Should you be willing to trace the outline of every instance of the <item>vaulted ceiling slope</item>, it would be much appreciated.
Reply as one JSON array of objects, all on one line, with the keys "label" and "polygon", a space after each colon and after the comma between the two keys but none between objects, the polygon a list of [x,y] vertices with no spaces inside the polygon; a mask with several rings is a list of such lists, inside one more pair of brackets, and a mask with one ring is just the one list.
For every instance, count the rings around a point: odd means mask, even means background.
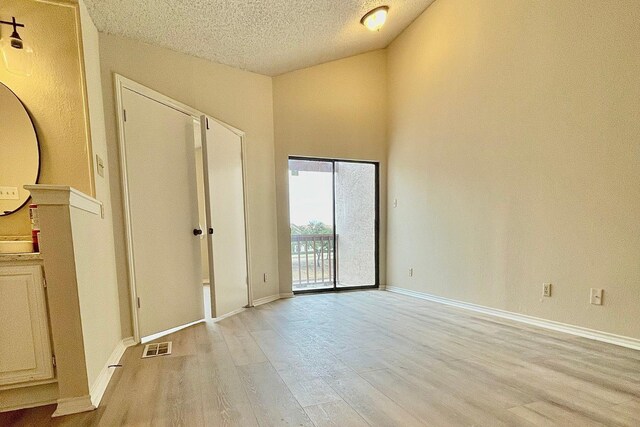
[{"label": "vaulted ceiling slope", "polygon": [[[142,0],[86,0],[90,14],[99,30],[108,33],[128,37],[227,65],[271,76],[380,48],[385,47],[431,4],[433,0]],[[367,11],[384,4],[390,6],[388,22],[379,33],[371,33],[358,22]]]}]

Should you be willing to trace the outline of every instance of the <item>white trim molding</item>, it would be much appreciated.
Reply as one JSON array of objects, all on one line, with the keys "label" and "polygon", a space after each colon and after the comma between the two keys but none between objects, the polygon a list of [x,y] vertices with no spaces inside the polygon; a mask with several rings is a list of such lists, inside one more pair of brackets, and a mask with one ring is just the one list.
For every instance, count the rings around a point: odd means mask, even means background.
[{"label": "white trim molding", "polygon": [[282,297],[278,294],[260,298],[253,301],[253,307],[269,303],[277,300],[281,298]]},{"label": "white trim molding", "polygon": [[69,398],[57,399],[57,407],[55,411],[52,415],[52,417],[57,417],[62,416],[95,410],[96,408],[92,403],[89,395],[85,395],[87,396]]},{"label": "white trim molding", "polygon": [[294,296],[293,292],[288,292],[290,293],[282,293],[269,296],[260,298],[253,301],[253,305],[252,306],[254,307],[272,302],[281,299],[293,298]]},{"label": "white trim molding", "polygon": [[111,378],[116,368],[109,366],[118,364],[127,348],[136,344],[132,336],[122,340],[118,343],[102,369],[100,373],[91,388],[90,392],[90,396],[93,406],[98,407],[105,392]]},{"label": "white trim molding", "polygon": [[[161,338],[165,336],[179,331],[186,328],[202,323],[206,322],[205,318],[186,324],[182,325],[163,331],[147,336],[141,338],[139,342],[142,344],[145,344],[151,341]],[[134,343],[138,342],[133,338]]]},{"label": "white trim molding", "polygon": [[24,188],[30,192],[34,202],[39,205],[68,205],[96,215],[102,215],[103,206],[101,202],[69,186],[53,185],[46,185],[39,184],[35,185],[25,185]]},{"label": "white trim molding", "polygon": [[246,307],[243,307],[232,311],[228,313],[218,317],[212,318],[212,321],[215,323],[227,318],[233,316],[246,310]]},{"label": "white trim molding", "polygon": [[636,350],[640,350],[640,340],[633,338],[554,321],[484,306],[456,300],[398,287],[387,285],[385,290],[392,292],[447,305],[493,316],[511,320],[547,329],[624,347]]},{"label": "white trim molding", "polygon": [[220,317],[214,318],[213,317],[213,321],[216,322],[244,311],[250,307],[254,307],[272,302],[280,299],[291,298],[294,296],[293,293],[280,293],[282,294],[270,295],[272,296],[263,297],[253,301],[253,305],[238,309],[224,315]]}]

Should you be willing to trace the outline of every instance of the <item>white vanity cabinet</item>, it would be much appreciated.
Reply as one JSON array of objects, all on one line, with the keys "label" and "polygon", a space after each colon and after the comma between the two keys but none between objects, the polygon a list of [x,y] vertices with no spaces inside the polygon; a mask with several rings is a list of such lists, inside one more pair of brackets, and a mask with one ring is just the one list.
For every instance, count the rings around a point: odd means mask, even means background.
[{"label": "white vanity cabinet", "polygon": [[31,263],[0,263],[0,387],[20,386],[24,383],[52,379],[54,375],[52,355],[49,331],[44,280],[42,266]]}]

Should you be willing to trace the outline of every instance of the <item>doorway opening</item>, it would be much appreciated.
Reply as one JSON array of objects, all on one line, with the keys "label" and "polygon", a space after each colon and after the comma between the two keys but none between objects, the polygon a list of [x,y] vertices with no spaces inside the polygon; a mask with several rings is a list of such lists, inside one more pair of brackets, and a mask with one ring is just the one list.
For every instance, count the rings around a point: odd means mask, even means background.
[{"label": "doorway opening", "polygon": [[378,266],[379,252],[378,236],[379,232],[379,166],[376,162],[295,157],[289,157],[289,197],[291,241],[292,287],[294,293],[298,293],[375,288],[379,286],[379,270]]}]

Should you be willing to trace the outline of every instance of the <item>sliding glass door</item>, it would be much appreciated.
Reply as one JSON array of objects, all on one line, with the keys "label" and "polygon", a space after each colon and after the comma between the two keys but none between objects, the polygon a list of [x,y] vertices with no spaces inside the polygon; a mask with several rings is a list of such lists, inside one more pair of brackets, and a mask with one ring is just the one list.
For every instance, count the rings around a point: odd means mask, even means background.
[{"label": "sliding glass door", "polygon": [[377,284],[376,275],[376,218],[377,214],[376,201],[376,165],[369,163],[343,162],[336,161],[334,165],[335,221],[337,263],[336,274],[336,287],[359,287]]},{"label": "sliding glass door", "polygon": [[300,160],[290,159],[289,164],[289,176],[292,276],[294,291],[303,291],[333,288],[335,279],[335,257],[333,207],[333,161]]},{"label": "sliding glass door", "polygon": [[294,293],[328,290],[349,289],[378,286],[378,163],[291,157],[289,161],[289,192],[291,239],[292,282]]}]

